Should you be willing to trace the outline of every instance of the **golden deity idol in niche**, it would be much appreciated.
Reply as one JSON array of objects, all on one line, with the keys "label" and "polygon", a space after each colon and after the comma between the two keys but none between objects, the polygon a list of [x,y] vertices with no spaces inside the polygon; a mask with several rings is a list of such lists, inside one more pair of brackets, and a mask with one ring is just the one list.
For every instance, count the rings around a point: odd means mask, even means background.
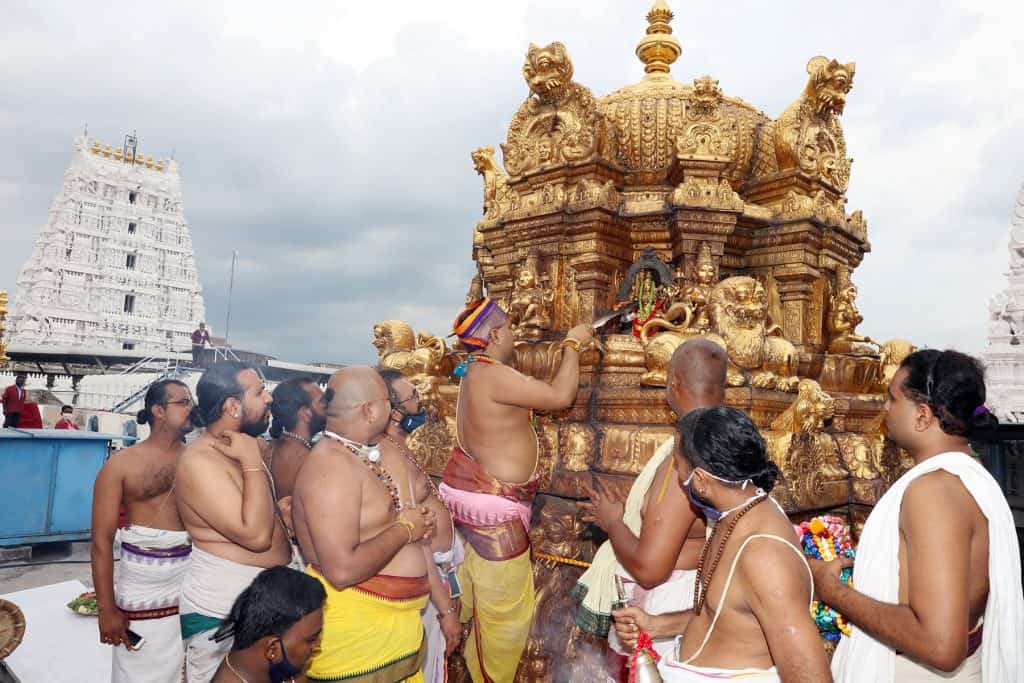
[{"label": "golden deity idol in niche", "polygon": [[[727,92],[727,84],[698,73],[677,81],[670,69],[683,50],[671,27],[672,14],[664,0],[657,0],[647,15],[649,26],[636,51],[645,72],[639,81],[601,97],[576,80],[569,46],[558,42],[528,47],[521,73],[529,93],[511,119],[500,164],[490,144],[472,151],[473,167],[483,180],[483,216],[472,229],[472,255],[478,270],[467,299],[485,295],[504,303],[516,327],[516,365],[521,372],[548,379],[560,358],[557,343],[569,328],[617,309],[624,315],[602,329],[602,351],[583,354],[578,402],[570,409],[538,419],[542,488],[534,513],[535,550],[547,558],[534,564],[539,611],[517,680],[590,680],[584,645],[564,622],[565,594],[594,550],[587,530],[576,516],[575,502],[592,476],[622,492],[672,429],[673,414],[664,401],[665,370],[672,352],[683,340],[699,335],[723,346],[730,357],[728,403],[749,413],[762,430],[788,481],[776,496],[796,520],[827,511],[851,519],[858,530],[868,510],[905,465],[880,428],[885,386],[913,344],[898,339],[879,344],[856,331],[861,322],[852,275],[870,249],[863,212],[846,210],[851,168],[841,121],[853,84],[855,63],[823,56],[778,69],[806,69],[807,82],[776,119]],[[402,369],[431,398],[426,430],[412,447],[428,471],[439,476],[449,454],[457,384],[450,371],[461,357],[427,332],[414,337],[410,326],[384,321],[375,335],[381,363]]]}]

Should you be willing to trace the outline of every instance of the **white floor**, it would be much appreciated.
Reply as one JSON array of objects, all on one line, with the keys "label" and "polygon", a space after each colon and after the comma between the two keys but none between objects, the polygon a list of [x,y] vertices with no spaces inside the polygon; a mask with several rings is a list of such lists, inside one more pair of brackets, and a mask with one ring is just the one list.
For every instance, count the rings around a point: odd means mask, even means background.
[{"label": "white floor", "polygon": [[18,606],[25,613],[26,627],[23,643],[6,659],[7,666],[25,683],[102,683],[111,679],[111,652],[109,647],[99,643],[96,617],[78,615],[65,607],[68,602],[89,589],[79,581],[65,581],[60,583],[33,588],[0,596]]}]

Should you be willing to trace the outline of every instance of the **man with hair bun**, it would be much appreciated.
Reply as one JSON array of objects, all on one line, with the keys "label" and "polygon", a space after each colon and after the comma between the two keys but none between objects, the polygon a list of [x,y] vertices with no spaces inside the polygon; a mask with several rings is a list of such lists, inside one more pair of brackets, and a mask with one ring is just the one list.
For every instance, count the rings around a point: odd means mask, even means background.
[{"label": "man with hair bun", "polygon": [[309,377],[295,377],[280,383],[273,391],[271,409],[272,419],[270,434],[273,440],[270,451],[270,466],[278,500],[291,496],[298,472],[313,446],[312,441],[315,435],[323,431],[326,425],[326,407],[323,390]]},{"label": "man with hair bun", "polygon": [[851,588],[838,580],[839,570],[850,562],[812,562],[819,598],[843,614],[853,627],[852,636],[841,641],[831,666],[837,681],[882,683],[950,680],[1007,683],[1024,680],[1024,599],[1021,584],[1021,568],[1013,516],[999,485],[973,455],[969,440],[976,430],[998,423],[985,406],[986,390],[981,363],[960,352],[929,349],[913,353],[904,360],[887,390],[886,421],[888,436],[912,457],[916,465],[891,486],[873,509],[861,534]]},{"label": "man with hair bun", "polygon": [[177,502],[181,518],[194,543],[191,561],[181,586],[181,627],[186,656],[185,670],[187,683],[208,683],[231,645],[231,638],[216,642],[210,637],[228,615],[236,598],[264,568],[289,564],[291,549],[280,512],[276,508],[271,477],[264,456],[266,441],[256,438],[267,430],[272,399],[255,369],[238,362],[222,362],[207,369],[196,386],[197,404],[193,412],[197,426],[205,427],[205,431],[187,447],[177,467]]},{"label": "man with hair bun", "polygon": [[814,591],[809,569],[790,520],[770,495],[780,471],[769,458],[764,440],[750,417],[733,407],[717,406],[696,408],[677,422],[678,447],[675,455],[679,485],[711,527],[699,560],[691,611],[651,616],[631,607],[614,612],[616,633],[625,642],[634,642],[640,629],[655,639],[681,635],[672,651],[660,661],[659,672],[666,683],[731,679],[817,683],[831,681],[826,654],[809,611]]},{"label": "man with hair bun", "polygon": [[[147,440],[112,455],[97,475],[93,493],[91,563],[98,605],[100,641],[113,646],[112,682],[171,683],[180,680],[183,653],[178,614],[181,582],[191,551],[189,537],[178,514],[174,486],[176,465],[185,447],[182,438],[194,429],[190,418],[192,398],[188,387],[178,380],[163,380],[150,385],[136,420],[151,427]],[[128,526],[120,531],[121,554],[116,587],[114,582],[113,549],[120,506],[125,506]],[[138,650],[131,650],[127,629],[145,637],[146,646]]]}]

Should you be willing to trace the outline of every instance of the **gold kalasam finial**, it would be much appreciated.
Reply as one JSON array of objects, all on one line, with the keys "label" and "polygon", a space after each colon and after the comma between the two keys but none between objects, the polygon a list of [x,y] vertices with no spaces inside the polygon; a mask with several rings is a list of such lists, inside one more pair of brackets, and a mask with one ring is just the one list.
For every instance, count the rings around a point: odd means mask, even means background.
[{"label": "gold kalasam finial", "polygon": [[636,48],[636,55],[645,65],[646,74],[662,73],[667,74],[670,70],[670,66],[681,54],[681,44],[672,34],[670,23],[673,18],[673,14],[665,0],[655,0],[646,17],[649,24],[645,37],[641,39]]}]

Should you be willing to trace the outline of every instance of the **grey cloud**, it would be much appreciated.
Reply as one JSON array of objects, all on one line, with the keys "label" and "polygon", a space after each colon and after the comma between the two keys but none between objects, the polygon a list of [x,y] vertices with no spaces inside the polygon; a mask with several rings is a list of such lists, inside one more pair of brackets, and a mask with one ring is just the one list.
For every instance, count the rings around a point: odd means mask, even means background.
[{"label": "grey cloud", "polygon": [[[67,163],[71,138],[84,122],[105,141],[117,142],[127,129],[138,128],[144,153],[165,156],[176,149],[211,327],[223,332],[231,251],[241,251],[232,311],[232,342],[294,360],[370,361],[373,322],[404,315],[418,328],[444,335],[460,306],[473,269],[470,259],[471,228],[480,215],[480,183],[469,160],[471,149],[504,141],[505,128],[527,91],[520,74],[526,43],[513,50],[481,49],[442,22],[408,24],[399,32],[392,55],[374,59],[362,70],[333,62],[305,35],[270,25],[260,34],[236,30],[238,14],[270,15],[268,8],[244,4],[143,6],[121,3],[103,7],[35,3],[10,10],[0,36],[0,205],[4,218],[4,248],[0,258],[0,287],[12,288],[18,267],[27,258]],[[804,87],[806,60],[819,53],[859,63],[845,119],[854,166],[850,208],[865,208],[875,249],[857,273],[868,334],[981,350],[985,302],[1005,265],[1007,211],[1024,171],[1010,149],[1021,149],[1020,120],[982,152],[958,141],[949,145],[972,171],[960,197],[935,196],[884,168],[886,181],[857,174],[884,153],[898,156],[923,132],[951,122],[969,127],[997,123],[989,100],[979,109],[984,82],[932,85],[913,76],[979,25],[978,15],[925,3],[878,3],[849,9],[820,6],[813,11],[750,2],[709,5],[676,2],[675,28],[685,50],[672,72],[683,81],[711,72],[726,90],[777,116]],[[601,95],[639,79],[643,72],[632,51],[644,28],[644,8],[633,3],[531,2],[523,27],[479,26],[483,33],[522,29],[526,41],[563,40],[575,60],[576,79]],[[315,9],[296,8],[315,22]]]}]

